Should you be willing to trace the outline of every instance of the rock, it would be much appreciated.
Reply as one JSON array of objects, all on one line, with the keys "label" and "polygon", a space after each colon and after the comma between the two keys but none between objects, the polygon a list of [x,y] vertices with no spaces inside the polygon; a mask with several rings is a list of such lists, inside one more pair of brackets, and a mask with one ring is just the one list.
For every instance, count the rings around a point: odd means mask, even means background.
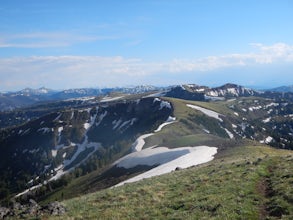
[{"label": "rock", "polygon": [[20,210],[24,207],[18,202],[14,202],[12,208],[14,210]]},{"label": "rock", "polygon": [[56,201],[57,202],[53,202],[47,205],[49,206],[45,207],[46,211],[47,211],[52,215],[60,215],[64,214],[66,210],[65,209],[65,208],[61,203]]},{"label": "rock", "polygon": [[9,216],[17,216],[21,213],[25,212],[26,211],[26,207],[18,202],[13,201],[13,203],[10,209]]},{"label": "rock", "polygon": [[4,217],[8,215],[10,211],[11,210],[5,207],[0,207],[0,219],[4,219]]},{"label": "rock", "polygon": [[182,170],[182,168],[178,167],[176,167],[175,170],[176,171]]},{"label": "rock", "polygon": [[31,215],[37,215],[39,212],[40,208],[41,208],[35,200],[31,199],[29,201],[28,208],[26,212]]}]

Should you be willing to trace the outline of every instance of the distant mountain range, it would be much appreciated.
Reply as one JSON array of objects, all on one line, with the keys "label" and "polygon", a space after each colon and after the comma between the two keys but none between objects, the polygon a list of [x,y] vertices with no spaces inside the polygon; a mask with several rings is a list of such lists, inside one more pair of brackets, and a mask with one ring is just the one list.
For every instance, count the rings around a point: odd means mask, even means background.
[{"label": "distant mountain range", "polygon": [[281,92],[293,92],[293,85],[289,86],[282,86],[270,89],[268,89],[268,91]]},{"label": "distant mountain range", "polygon": [[22,90],[14,92],[0,93],[0,111],[5,111],[27,106],[40,102],[61,100],[84,97],[104,95],[115,92],[120,93],[124,93],[135,94],[147,92],[162,89],[157,87],[145,85],[140,86],[121,88],[118,87],[114,88],[105,88],[101,89],[97,88],[89,88],[69,89],[61,91],[57,91],[43,87],[36,89],[26,88]]},{"label": "distant mountain range", "polygon": [[[234,84],[228,83],[218,87],[210,88],[210,87],[193,84],[189,84],[165,87],[157,87],[149,85],[144,85],[129,87],[101,88],[86,88],[70,89],[59,91],[54,90],[43,87],[36,89],[26,88],[22,90],[15,92],[0,93],[0,111],[7,111],[31,105],[42,102],[64,100],[75,98],[103,96],[112,93],[140,94],[154,91],[163,92],[169,97],[173,97],[191,100],[205,101],[210,100],[221,100],[236,97],[241,97],[254,96],[256,95],[270,98],[273,97],[280,97],[285,95],[281,93],[289,93],[293,92],[293,86],[284,86],[263,91],[255,90]],[[288,96],[292,96],[287,94],[286,94]]]}]

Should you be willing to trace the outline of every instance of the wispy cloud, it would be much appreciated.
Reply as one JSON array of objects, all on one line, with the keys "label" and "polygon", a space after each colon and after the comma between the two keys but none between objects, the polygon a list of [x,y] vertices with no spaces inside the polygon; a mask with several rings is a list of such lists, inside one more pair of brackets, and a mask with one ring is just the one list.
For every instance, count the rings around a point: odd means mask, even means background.
[{"label": "wispy cloud", "polygon": [[114,40],[119,37],[112,35],[101,35],[94,33],[85,35],[85,34],[76,33],[73,31],[69,31],[67,32],[34,32],[30,33],[8,34],[1,34],[0,39],[0,48],[37,48],[60,47],[67,47],[78,43],[99,41],[106,40]]},{"label": "wispy cloud", "polygon": [[284,43],[277,43],[269,46],[258,43],[253,43],[252,46],[257,50],[250,53],[242,53],[228,54],[220,56],[210,56],[199,59],[193,60],[180,59],[176,59],[169,63],[169,69],[171,72],[194,71],[209,71],[222,68],[253,65],[260,64],[269,64],[279,62],[293,62],[293,45],[288,45]]},{"label": "wispy cloud", "polygon": [[149,77],[155,77],[163,73],[171,76],[178,76],[187,72],[204,74],[208,72],[223,69],[227,69],[237,67],[252,67],[256,65],[265,66],[271,64],[276,64],[293,63],[293,46],[281,43],[271,45],[253,44],[253,52],[249,53],[228,54],[221,56],[214,56],[204,57],[200,59],[175,59],[168,62],[147,62],[141,59],[135,58],[132,59],[119,56],[110,57],[94,56],[36,56],[24,57],[0,58],[0,88],[12,87],[14,82],[23,83],[23,86],[36,85],[34,84],[45,85],[47,84],[68,87],[79,87],[101,85],[117,85],[142,82]]}]

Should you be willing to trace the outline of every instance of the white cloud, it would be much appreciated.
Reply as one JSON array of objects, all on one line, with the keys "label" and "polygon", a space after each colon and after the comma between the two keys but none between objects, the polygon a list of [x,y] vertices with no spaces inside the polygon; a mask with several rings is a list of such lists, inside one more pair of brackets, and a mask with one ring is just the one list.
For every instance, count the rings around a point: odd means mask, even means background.
[{"label": "white cloud", "polygon": [[89,42],[105,40],[113,40],[119,37],[112,35],[104,35],[90,34],[86,35],[73,32],[69,31],[70,32],[34,32],[30,33],[12,34],[8,35],[3,33],[0,38],[0,48],[38,48],[61,47],[67,47],[77,43],[84,42]]},{"label": "white cloud", "polygon": [[293,46],[282,43],[278,43],[273,45],[253,44],[255,51],[249,53],[239,54],[228,54],[221,56],[211,56],[198,59],[175,59],[168,62],[145,62],[144,60],[135,58],[132,59],[119,56],[110,57],[94,56],[41,56],[0,58],[0,88],[5,89],[13,88],[13,86],[23,87],[33,85],[48,85],[59,88],[64,87],[104,86],[108,85],[112,86],[126,84],[136,84],[143,83],[146,79],[155,78],[162,74],[169,74],[170,79],[188,73],[198,73],[205,74],[212,71],[237,67],[246,67],[258,65],[280,64],[293,62]]},{"label": "white cloud", "polygon": [[192,60],[184,60],[180,59],[174,60],[168,64],[171,72],[196,71],[209,71],[222,68],[253,65],[256,64],[271,64],[277,62],[293,62],[293,45],[289,45],[282,43],[278,43],[268,46],[261,44],[255,44],[250,44],[258,50],[252,53],[236,54],[230,54],[219,56],[211,56],[200,59]]}]

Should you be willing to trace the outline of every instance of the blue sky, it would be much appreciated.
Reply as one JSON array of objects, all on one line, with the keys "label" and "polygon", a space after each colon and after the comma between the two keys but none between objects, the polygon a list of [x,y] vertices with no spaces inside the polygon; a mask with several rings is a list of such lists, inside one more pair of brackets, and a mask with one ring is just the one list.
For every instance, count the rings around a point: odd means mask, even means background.
[{"label": "blue sky", "polygon": [[210,86],[216,86],[230,82],[252,87],[273,87],[293,84],[293,27],[293,1],[289,0],[183,0],[104,0],[52,0],[48,1],[30,0],[0,0],[0,91],[17,90],[26,87],[37,88],[43,86],[55,89],[135,85],[142,84],[165,85],[187,83],[204,84]]}]

